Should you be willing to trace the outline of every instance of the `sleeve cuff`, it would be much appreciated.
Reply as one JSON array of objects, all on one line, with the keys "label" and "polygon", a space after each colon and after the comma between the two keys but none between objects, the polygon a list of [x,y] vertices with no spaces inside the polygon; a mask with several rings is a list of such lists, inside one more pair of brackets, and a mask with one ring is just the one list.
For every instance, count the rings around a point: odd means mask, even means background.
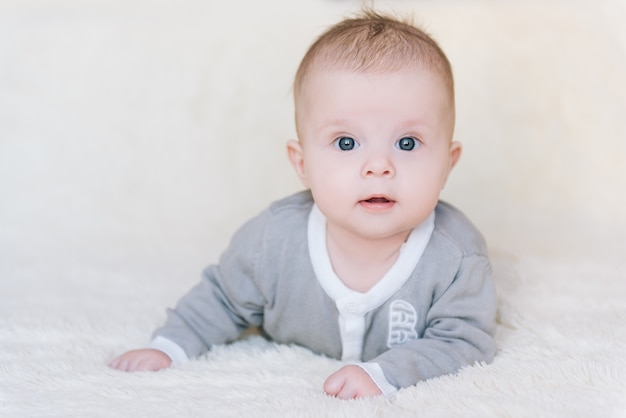
[{"label": "sleeve cuff", "polygon": [[161,336],[156,336],[151,342],[148,346],[148,348],[155,349],[161,351],[170,357],[172,361],[173,365],[177,365],[182,364],[190,360],[189,359],[184,350],[178,345],[172,341],[166,338]]},{"label": "sleeve cuff", "polygon": [[398,390],[398,389],[389,383],[385,377],[381,367],[378,363],[373,363],[369,362],[367,363],[354,363],[354,365],[358,366],[364,370],[378,387],[380,389],[384,396],[388,398],[394,395]]}]

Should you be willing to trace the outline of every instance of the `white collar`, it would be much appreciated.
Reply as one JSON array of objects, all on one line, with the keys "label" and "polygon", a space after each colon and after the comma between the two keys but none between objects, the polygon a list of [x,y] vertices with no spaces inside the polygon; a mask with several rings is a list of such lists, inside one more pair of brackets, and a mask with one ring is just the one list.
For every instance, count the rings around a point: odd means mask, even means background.
[{"label": "white collar", "polygon": [[315,203],[311,210],[308,221],[308,238],[309,252],[314,271],[323,289],[336,303],[340,313],[360,316],[380,306],[402,287],[407,280],[419,261],[429,241],[434,229],[435,215],[434,211],[425,221],[413,229],[406,242],[402,245],[398,259],[378,283],[365,293],[358,292],[347,287],[337,276],[332,267],[326,244],[326,219]]}]

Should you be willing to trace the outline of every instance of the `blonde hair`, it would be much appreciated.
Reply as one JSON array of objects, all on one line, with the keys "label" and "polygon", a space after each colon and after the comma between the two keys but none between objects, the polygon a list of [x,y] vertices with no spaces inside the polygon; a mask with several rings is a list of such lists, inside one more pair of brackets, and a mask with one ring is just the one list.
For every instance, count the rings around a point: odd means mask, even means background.
[{"label": "blonde hair", "polygon": [[447,90],[454,121],[454,84],[451,66],[445,54],[433,38],[409,21],[403,21],[391,16],[381,14],[370,9],[365,9],[353,18],[348,18],[330,27],[311,45],[301,61],[295,76],[293,89],[296,106],[296,126],[298,117],[297,113],[298,101],[305,81],[313,67],[330,68],[358,72],[391,72],[418,65],[433,72],[441,77]]}]

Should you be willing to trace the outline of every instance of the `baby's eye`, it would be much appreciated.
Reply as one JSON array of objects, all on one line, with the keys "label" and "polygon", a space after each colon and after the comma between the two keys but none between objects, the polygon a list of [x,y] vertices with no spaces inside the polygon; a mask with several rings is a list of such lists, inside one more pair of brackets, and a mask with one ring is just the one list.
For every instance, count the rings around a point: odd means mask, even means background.
[{"label": "baby's eye", "polygon": [[420,144],[415,138],[411,137],[404,137],[402,138],[396,142],[396,147],[401,150],[408,151],[410,151],[420,146]]},{"label": "baby's eye", "polygon": [[359,147],[359,145],[353,138],[349,137],[345,136],[347,137],[340,137],[335,140],[334,143],[337,148],[341,150],[346,151],[355,149]]}]

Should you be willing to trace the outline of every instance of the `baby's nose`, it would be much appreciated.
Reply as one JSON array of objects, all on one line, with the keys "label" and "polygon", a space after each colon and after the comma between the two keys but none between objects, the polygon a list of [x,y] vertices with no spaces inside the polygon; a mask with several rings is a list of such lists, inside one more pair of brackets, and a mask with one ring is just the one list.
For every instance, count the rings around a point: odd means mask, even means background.
[{"label": "baby's nose", "polygon": [[379,154],[375,154],[364,164],[362,173],[366,177],[378,176],[385,177],[393,177],[395,174],[395,168],[391,160],[387,156]]}]

